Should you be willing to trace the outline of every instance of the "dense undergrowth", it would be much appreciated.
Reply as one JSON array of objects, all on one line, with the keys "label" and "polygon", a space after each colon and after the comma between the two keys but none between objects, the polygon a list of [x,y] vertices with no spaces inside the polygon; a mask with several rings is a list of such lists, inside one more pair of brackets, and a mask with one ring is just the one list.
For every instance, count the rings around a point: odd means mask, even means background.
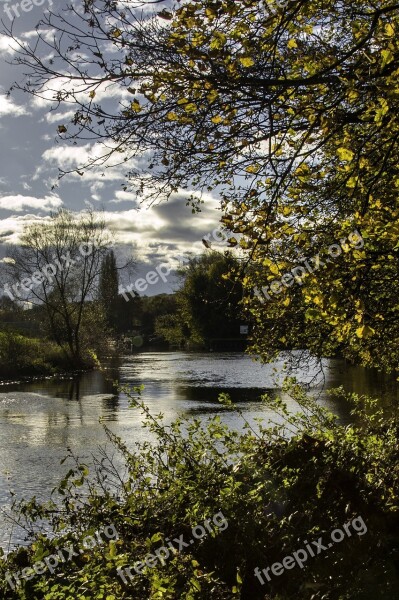
[{"label": "dense undergrowth", "polygon": [[[265,397],[263,401],[277,411],[276,423],[254,429],[246,422],[241,432],[233,431],[223,424],[220,416],[212,417],[205,427],[199,419],[177,420],[170,426],[165,425],[161,416],[152,416],[140,398],[141,390],[128,391],[133,406],[144,414],[144,423],[156,440],[138,445],[133,452],[106,427],[108,435],[117,453],[98,459],[91,472],[76,460],[60,485],[61,503],[40,505],[34,500],[15,507],[18,520],[30,531],[45,521],[52,536],[39,531],[30,540],[30,545],[0,559],[0,597],[10,600],[22,599],[71,600],[184,599],[224,600],[238,598],[251,600],[278,599],[394,600],[399,595],[399,475],[398,420],[394,417],[385,418],[375,401],[354,395],[345,398],[353,404],[353,424],[345,426],[308,396],[300,386],[291,380],[284,389],[299,405],[298,415],[289,414],[283,401]],[[319,555],[309,558],[303,568],[296,566],[262,585],[253,572],[257,566],[261,570],[319,538],[330,539],[330,532],[360,516],[367,528],[362,535],[351,535]],[[143,565],[123,581],[116,570],[142,561],[172,540],[192,538],[192,528],[219,513],[229,525],[220,529],[212,526],[207,534],[150,566]],[[39,575],[29,568],[72,543],[77,550],[72,558]],[[111,524],[118,537],[82,550],[82,538]],[[4,578],[23,569],[33,577],[24,579],[13,590]],[[221,410],[237,410],[224,395]],[[344,396],[342,389],[331,393]]]},{"label": "dense undergrowth", "polygon": [[4,379],[16,376],[23,376],[51,374],[68,369],[68,363],[62,352],[61,348],[54,343],[44,339],[34,338],[28,337],[19,333],[6,331],[0,332],[0,378]]},{"label": "dense undergrowth", "polygon": [[[62,348],[54,342],[43,338],[35,338],[26,336],[16,332],[4,331],[0,333],[0,379],[9,379],[13,377],[24,377],[44,375],[52,375],[63,372],[73,370],[74,366]],[[92,352],[88,351],[85,355],[80,368],[91,368],[97,364]]]}]

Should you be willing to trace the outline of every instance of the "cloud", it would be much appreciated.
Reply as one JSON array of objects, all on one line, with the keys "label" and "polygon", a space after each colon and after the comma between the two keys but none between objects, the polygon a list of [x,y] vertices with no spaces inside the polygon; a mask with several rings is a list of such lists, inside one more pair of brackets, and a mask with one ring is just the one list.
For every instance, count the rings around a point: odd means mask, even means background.
[{"label": "cloud", "polygon": [[118,203],[127,201],[130,202],[137,204],[137,194],[133,192],[129,192],[121,190],[117,190],[114,195],[116,195],[114,199],[109,202],[114,203]]},{"label": "cloud", "polygon": [[[42,155],[43,164],[37,168],[34,177],[35,180],[42,178],[43,174],[49,166],[51,168],[57,167],[63,171],[71,171],[82,167],[83,177],[76,172],[69,173],[64,179],[66,181],[76,180],[80,183],[91,185],[94,183],[99,183],[99,177],[104,178],[107,183],[124,180],[125,172],[125,166],[120,164],[120,155],[115,155],[107,160],[107,166],[101,164],[102,158],[108,153],[112,146],[112,142],[107,142],[106,146],[102,143],[86,144],[78,146],[63,144],[56,145],[44,151]],[[96,159],[99,163],[88,169],[83,169],[84,165]],[[131,161],[129,165],[134,166],[134,161]]]},{"label": "cloud", "polygon": [[[114,106],[114,110],[118,110],[119,104],[121,100],[130,98],[130,93],[117,82],[107,82],[99,83],[98,80],[102,74],[101,70],[88,75],[81,81],[71,80],[70,73],[65,72],[65,77],[61,73],[58,78],[45,85],[41,88],[40,96],[33,96],[31,102],[35,109],[52,107],[57,110],[58,104],[55,99],[58,92],[71,92],[79,103],[85,104],[87,101],[87,89],[90,85],[95,86],[95,97],[96,103],[107,101]],[[79,54],[79,60],[85,60],[85,55]],[[77,54],[75,57],[71,56],[69,58],[78,58]],[[50,60],[52,56],[46,58]],[[87,55],[87,59],[91,58]]]},{"label": "cloud", "polygon": [[76,168],[87,162],[90,159],[92,151],[92,147],[89,143],[82,146],[62,145],[60,144],[44,151],[42,156],[43,160],[50,164],[66,170]]},{"label": "cloud", "polygon": [[30,196],[24,196],[19,194],[17,195],[12,195],[0,197],[0,209],[17,212],[21,212],[27,208],[39,210],[46,212],[50,212],[50,211],[61,207],[63,203],[59,197],[55,195],[50,195],[43,198],[38,198]]},{"label": "cloud", "polygon": [[49,123],[51,124],[56,122],[59,121],[67,122],[71,119],[72,119],[76,112],[76,110],[71,110],[64,112],[57,112],[53,110],[50,112],[45,114],[44,120]]},{"label": "cloud", "polygon": [[17,44],[11,40],[6,36],[4,34],[0,34],[0,51],[1,55],[8,54],[14,54],[17,48]]},{"label": "cloud", "polygon": [[0,117],[7,115],[12,116],[19,116],[28,114],[28,113],[25,107],[16,104],[8,97],[3,93],[0,96]]},{"label": "cloud", "polygon": [[38,217],[37,215],[29,214],[25,214],[27,215],[15,216],[0,220],[0,243],[5,244],[18,244],[20,240],[20,236],[26,226],[39,223],[47,222],[49,218],[48,216],[44,217]]},{"label": "cloud", "polygon": [[[190,208],[185,204],[190,193],[181,191],[172,196],[169,202],[146,208],[135,208],[119,211],[104,211],[103,216],[107,224],[114,232],[116,242],[123,245],[130,246],[138,260],[151,263],[156,255],[161,262],[174,255],[192,252],[198,254],[204,251],[201,239],[218,227],[221,214],[216,208],[218,204],[217,199],[208,194],[205,199],[206,201],[201,213],[193,215]],[[129,192],[114,192],[122,200],[133,200]]]}]

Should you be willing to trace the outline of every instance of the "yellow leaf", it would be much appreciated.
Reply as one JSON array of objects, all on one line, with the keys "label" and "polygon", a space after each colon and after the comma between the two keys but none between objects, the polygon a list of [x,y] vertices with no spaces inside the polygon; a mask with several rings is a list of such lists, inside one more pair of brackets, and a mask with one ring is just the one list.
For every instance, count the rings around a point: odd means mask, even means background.
[{"label": "yellow leaf", "polygon": [[216,115],[218,116],[212,117],[211,121],[213,122],[211,123],[217,124],[221,123],[223,121],[223,117],[220,116],[220,115]]},{"label": "yellow leaf", "polygon": [[218,50],[222,48],[225,44],[227,40],[227,36],[224,34],[220,32],[215,32],[212,40],[210,44],[210,49],[213,50]]},{"label": "yellow leaf", "polygon": [[278,275],[280,274],[280,270],[279,270],[278,266],[272,263],[272,264],[269,265],[269,269],[272,274],[274,275]]},{"label": "yellow leaf", "polygon": [[297,43],[295,39],[290,39],[287,45],[287,47],[291,49],[292,48],[298,48]]},{"label": "yellow leaf", "polygon": [[254,65],[255,64],[254,60],[250,57],[240,57],[240,63],[245,67],[250,67]]},{"label": "yellow leaf", "polygon": [[340,147],[342,148],[338,148],[337,153],[337,154],[340,159],[340,160],[347,161],[352,161],[354,157],[354,153],[350,150],[346,148]]},{"label": "yellow leaf", "polygon": [[385,28],[386,35],[389,37],[393,37],[395,35],[395,31],[393,26],[391,24],[387,24]]},{"label": "yellow leaf", "polygon": [[193,113],[197,112],[197,106],[193,103],[189,103],[184,106],[184,110],[188,113]]},{"label": "yellow leaf", "polygon": [[111,33],[111,37],[115,38],[119,38],[122,34],[122,31],[120,29],[116,29]]},{"label": "yellow leaf", "polygon": [[251,165],[246,168],[246,172],[253,174],[256,174],[260,169],[260,165],[254,164],[256,165]]},{"label": "yellow leaf", "polygon": [[287,206],[286,206],[279,208],[279,212],[285,216],[288,216],[292,214],[292,208]]},{"label": "yellow leaf", "polygon": [[385,49],[381,51],[381,55],[383,59],[382,63],[382,67],[383,67],[394,60],[394,56],[390,49]]},{"label": "yellow leaf", "polygon": [[356,334],[359,338],[363,339],[364,338],[365,339],[372,336],[375,332],[375,330],[370,327],[366,325],[363,325],[363,326],[359,328],[356,330]]},{"label": "yellow leaf", "polygon": [[359,96],[359,93],[357,91],[353,90],[351,90],[348,94],[348,98],[351,102],[357,100]]},{"label": "yellow leaf", "polygon": [[215,101],[219,94],[218,93],[216,90],[212,90],[207,96],[208,101],[211,103],[213,103]]},{"label": "yellow leaf", "polygon": [[173,121],[174,121],[178,120],[178,116],[177,114],[173,112],[170,112],[166,114],[168,120]]},{"label": "yellow leaf", "polygon": [[216,14],[212,8],[206,8],[205,13],[209,20],[214,20],[216,18]]},{"label": "yellow leaf", "polygon": [[140,105],[140,103],[135,99],[131,104],[131,108],[134,112],[138,113],[141,112],[142,108]]},{"label": "yellow leaf", "polygon": [[353,188],[352,189],[356,187],[358,179],[357,177],[352,177],[347,181],[346,186],[346,187],[351,188]]},{"label": "yellow leaf", "polygon": [[305,175],[310,174],[310,170],[309,166],[305,163],[304,163],[298,167],[295,171],[295,175],[297,176],[301,176]]}]

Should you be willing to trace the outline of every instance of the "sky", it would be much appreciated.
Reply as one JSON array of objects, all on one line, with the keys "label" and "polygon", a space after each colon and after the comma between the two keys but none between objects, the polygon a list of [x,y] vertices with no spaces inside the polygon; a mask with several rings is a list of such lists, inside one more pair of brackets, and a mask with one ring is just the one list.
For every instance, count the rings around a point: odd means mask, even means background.
[{"label": "sky", "polygon": [[[27,224],[48,219],[51,213],[62,207],[78,213],[89,206],[103,212],[107,224],[114,233],[115,241],[121,256],[133,257],[136,263],[135,273],[124,284],[132,282],[164,262],[178,265],[177,255],[202,252],[204,248],[201,240],[218,227],[220,215],[218,198],[208,194],[200,214],[192,214],[184,193],[176,193],[168,202],[164,201],[152,207],[140,205],[134,193],[122,191],[126,166],[88,172],[82,177],[75,173],[58,180],[58,168],[75,168],[96,150],[88,142],[75,146],[62,140],[57,132],[57,127],[68,119],[68,114],[52,111],[49,104],[17,91],[6,94],[13,82],[23,80],[23,69],[10,63],[16,56],[7,36],[0,35],[0,261],[5,258],[10,244],[17,244],[21,232]],[[65,5],[67,0],[34,0],[39,6],[33,5],[30,0],[0,0],[0,30],[10,25],[9,14],[15,15],[14,29],[21,40],[34,40],[36,26],[44,11]],[[149,286],[146,295],[172,292],[177,285],[172,271],[168,281]],[[22,6],[31,8],[27,13]]]}]

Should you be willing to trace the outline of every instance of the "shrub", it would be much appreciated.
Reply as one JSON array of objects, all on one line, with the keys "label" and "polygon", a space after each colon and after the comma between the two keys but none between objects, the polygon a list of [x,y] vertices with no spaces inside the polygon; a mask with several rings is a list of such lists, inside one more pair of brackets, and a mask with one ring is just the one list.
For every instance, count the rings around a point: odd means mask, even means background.
[{"label": "shrub", "polygon": [[67,362],[61,348],[52,342],[41,339],[30,338],[18,333],[8,331],[0,332],[0,377],[7,378],[7,377],[31,375],[50,374],[67,368]]},{"label": "shrub", "polygon": [[[27,337],[19,333],[7,331],[0,333],[0,378],[41,375],[50,375],[70,370],[76,368],[76,364],[72,363],[67,350],[50,340]],[[86,336],[84,327],[82,330],[82,338],[85,343],[82,354],[81,368],[91,369],[98,366],[98,358],[92,347],[100,345],[104,348],[103,336],[98,335],[94,341],[95,331],[93,327],[90,336]],[[90,340],[92,348],[89,344]]]},{"label": "shrub", "polygon": [[[133,452],[106,427],[107,434],[123,460],[123,466],[111,456],[97,460],[92,474],[70,454],[74,463],[58,488],[62,501],[40,505],[35,500],[15,506],[20,519],[32,532],[31,545],[12,553],[0,563],[1,574],[26,567],[92,532],[112,523],[119,534],[119,539],[77,554],[71,561],[60,563],[54,572],[36,576],[13,590],[4,582],[0,588],[8,599],[142,599],[223,600],[237,598],[256,600],[266,599],[393,600],[399,591],[398,564],[399,499],[398,422],[395,418],[386,419],[373,400],[351,394],[345,398],[353,404],[354,423],[344,427],[292,380],[283,390],[299,404],[300,412],[295,415],[289,412],[285,403],[265,396],[263,401],[276,411],[276,422],[254,428],[246,421],[241,432],[229,429],[218,414],[205,424],[198,419],[179,419],[167,427],[162,416],[152,416],[140,398],[141,390],[128,391],[133,406],[143,413],[145,426],[155,441],[138,444]],[[359,516],[367,528],[363,535],[350,535],[319,556],[309,557],[303,569],[298,566],[261,584],[254,574],[255,567],[263,569],[319,538],[330,539],[331,532]],[[208,534],[182,550],[126,579],[126,583],[118,576],[117,569],[132,565],[181,536],[187,541],[192,537],[192,528],[221,513],[228,523],[228,527]],[[33,527],[47,519],[47,533],[33,534]],[[232,410],[228,396],[222,395],[222,410]]]}]

